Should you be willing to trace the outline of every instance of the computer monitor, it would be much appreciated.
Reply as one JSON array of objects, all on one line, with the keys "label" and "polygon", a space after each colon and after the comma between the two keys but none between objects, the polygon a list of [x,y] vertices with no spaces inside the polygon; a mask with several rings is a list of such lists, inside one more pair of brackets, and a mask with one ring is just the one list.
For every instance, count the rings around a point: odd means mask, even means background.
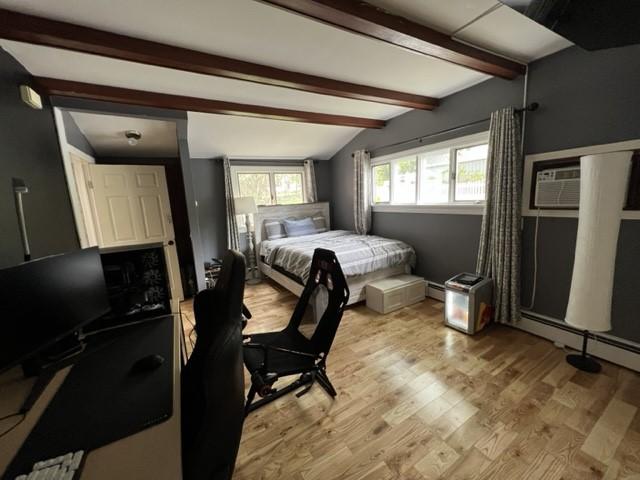
[{"label": "computer monitor", "polygon": [[37,353],[80,329],[88,323],[102,316],[110,310],[103,271],[98,248],[90,248],[64,254],[47,257],[0,270],[0,372],[10,368],[28,359]]}]

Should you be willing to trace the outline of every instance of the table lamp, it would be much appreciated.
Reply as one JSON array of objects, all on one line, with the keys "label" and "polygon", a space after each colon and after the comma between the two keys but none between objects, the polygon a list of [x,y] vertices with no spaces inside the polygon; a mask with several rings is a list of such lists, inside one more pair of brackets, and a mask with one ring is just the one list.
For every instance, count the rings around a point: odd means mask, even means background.
[{"label": "table lamp", "polygon": [[250,216],[258,212],[257,206],[253,197],[238,197],[234,199],[235,211],[236,215],[245,215],[245,221],[248,252],[248,265],[249,275],[247,281],[250,284],[255,284],[261,282],[257,274],[257,270],[254,245],[251,227]]}]

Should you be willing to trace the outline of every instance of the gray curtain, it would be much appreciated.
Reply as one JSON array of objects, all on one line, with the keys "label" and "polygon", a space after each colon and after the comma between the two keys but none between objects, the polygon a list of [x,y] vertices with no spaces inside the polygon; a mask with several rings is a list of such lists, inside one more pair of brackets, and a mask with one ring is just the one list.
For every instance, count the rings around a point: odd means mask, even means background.
[{"label": "gray curtain", "polygon": [[520,320],[521,211],[521,168],[522,164],[520,138],[520,120],[513,108],[505,108],[492,113],[491,117],[486,180],[486,202],[483,217],[476,271],[480,274],[494,278],[495,318],[498,323],[514,323]]},{"label": "gray curtain", "polygon": [[305,196],[305,203],[313,203],[317,202],[317,189],[315,173],[314,162],[311,158],[304,161]]},{"label": "gray curtain", "polygon": [[223,161],[225,188],[226,219],[227,233],[227,249],[239,250],[239,237],[237,219],[235,212],[234,198],[232,180],[230,168],[230,163],[228,158],[224,156]]},{"label": "gray curtain", "polygon": [[371,227],[370,181],[370,154],[365,150],[358,150],[353,153],[354,165],[354,224],[356,233],[362,235],[367,234]]}]

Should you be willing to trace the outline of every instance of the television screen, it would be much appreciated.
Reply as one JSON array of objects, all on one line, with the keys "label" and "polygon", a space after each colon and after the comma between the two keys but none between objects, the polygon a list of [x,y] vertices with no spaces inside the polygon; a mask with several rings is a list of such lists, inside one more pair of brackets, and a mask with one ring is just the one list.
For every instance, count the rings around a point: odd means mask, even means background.
[{"label": "television screen", "polygon": [[514,9],[540,24],[587,50],[597,50],[640,43],[640,28],[638,28],[638,19],[640,19],[640,1],[634,0],[499,0],[504,4]]},{"label": "television screen", "polygon": [[0,270],[0,371],[4,370],[18,364],[48,346],[78,330],[84,325],[100,317],[110,310],[100,256],[97,247],[48,257]]}]

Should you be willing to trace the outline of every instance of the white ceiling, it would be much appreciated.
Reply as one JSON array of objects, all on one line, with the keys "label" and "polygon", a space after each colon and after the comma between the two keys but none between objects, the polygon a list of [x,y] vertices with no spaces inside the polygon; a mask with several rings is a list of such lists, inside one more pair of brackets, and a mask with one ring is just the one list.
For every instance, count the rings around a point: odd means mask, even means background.
[{"label": "white ceiling", "polygon": [[212,115],[200,113],[188,112],[188,138],[190,154],[193,158],[223,155],[236,158],[276,158],[280,159],[295,158],[305,158],[328,159],[355,136],[362,129],[325,125],[315,125],[311,124],[233,116]]},{"label": "white ceiling", "polygon": [[[107,157],[174,157],[178,155],[176,124],[172,122],[140,118],[79,112],[70,112],[75,122],[86,138],[98,156]],[[143,135],[136,146],[129,145],[125,136],[126,130],[137,130]]]},{"label": "white ceiling", "polygon": [[[251,0],[166,0],[162,2],[151,0],[111,0],[107,2],[80,0],[0,0],[1,7],[254,62],[346,81],[436,97],[443,97],[490,78],[484,74],[411,52]],[[381,119],[388,119],[407,111],[399,107],[318,95],[299,91],[201,75],[50,48],[1,40],[0,44],[20,61],[34,75],[161,92],[278,107]],[[566,47],[570,43],[505,7],[495,8],[496,0],[372,0],[372,3],[449,33],[455,32],[491,8],[496,9],[456,34],[463,40],[515,58],[532,60]],[[193,156],[212,156],[219,153],[249,157],[263,151],[260,156],[295,156],[327,158],[358,132],[354,128],[293,124],[287,122],[198,114],[189,116],[189,143]],[[295,138],[299,146],[277,139]],[[226,134],[214,135],[213,127]]]}]

